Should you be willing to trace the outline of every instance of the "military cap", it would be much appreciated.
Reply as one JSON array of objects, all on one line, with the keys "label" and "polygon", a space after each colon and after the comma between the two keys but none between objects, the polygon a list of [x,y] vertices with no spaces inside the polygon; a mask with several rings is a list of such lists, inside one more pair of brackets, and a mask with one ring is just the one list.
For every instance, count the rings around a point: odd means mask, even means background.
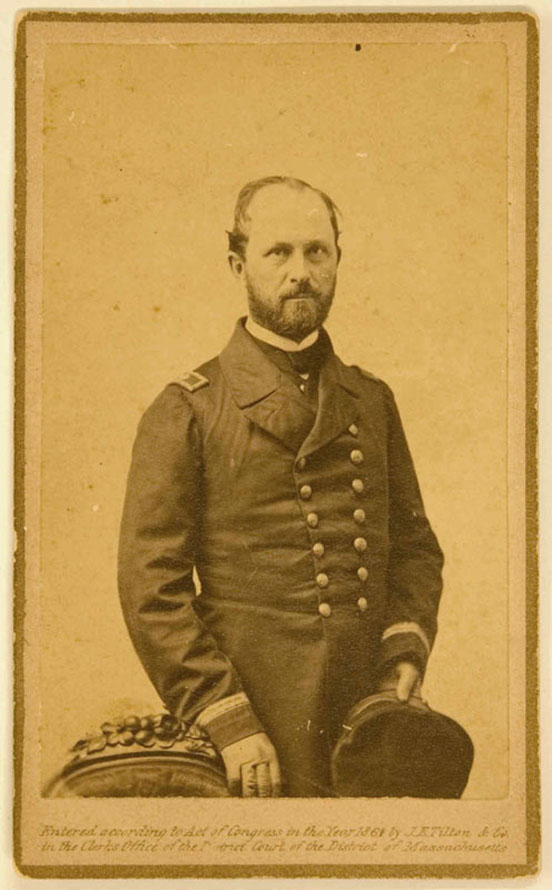
[{"label": "military cap", "polygon": [[363,699],[350,710],[344,722],[342,733],[333,751],[331,765],[334,790],[339,797],[384,797],[459,798],[466,787],[473,761],[474,750],[472,742],[466,731],[454,720],[431,709],[421,697],[411,696],[408,702],[400,702],[393,691],[385,691]]},{"label": "military cap", "polygon": [[200,727],[186,723],[167,713],[142,716],[130,715],[120,720],[104,723],[99,732],[77,741],[71,750],[71,758],[46,786],[43,795],[48,797],[229,797],[224,767],[219,755],[206,734]]}]

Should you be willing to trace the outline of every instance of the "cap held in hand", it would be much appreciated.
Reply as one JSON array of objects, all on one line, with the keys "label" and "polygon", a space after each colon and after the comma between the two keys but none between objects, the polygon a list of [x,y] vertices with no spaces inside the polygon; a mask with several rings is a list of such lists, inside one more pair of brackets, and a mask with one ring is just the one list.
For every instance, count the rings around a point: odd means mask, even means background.
[{"label": "cap held in hand", "polygon": [[472,741],[464,729],[452,719],[431,709],[420,697],[412,695],[407,703],[399,701],[393,692],[382,692],[363,699],[350,710],[344,723],[342,733],[332,753],[332,776],[335,795],[342,797],[386,797],[459,798],[465,789],[472,766],[474,753]]}]

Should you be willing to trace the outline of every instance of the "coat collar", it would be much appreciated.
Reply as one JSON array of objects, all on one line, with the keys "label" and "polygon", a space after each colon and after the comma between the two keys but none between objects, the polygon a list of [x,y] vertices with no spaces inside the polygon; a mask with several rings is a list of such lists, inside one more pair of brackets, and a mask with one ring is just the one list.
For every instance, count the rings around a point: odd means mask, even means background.
[{"label": "coat collar", "polygon": [[243,328],[243,319],[239,319],[232,337],[219,357],[222,372],[230,387],[234,401],[249,419],[277,438],[295,453],[301,456],[314,452],[335,438],[358,417],[359,409],[358,401],[359,395],[351,381],[346,368],[336,356],[330,343],[329,354],[320,371],[318,411],[314,420],[311,408],[288,376],[280,371]]}]

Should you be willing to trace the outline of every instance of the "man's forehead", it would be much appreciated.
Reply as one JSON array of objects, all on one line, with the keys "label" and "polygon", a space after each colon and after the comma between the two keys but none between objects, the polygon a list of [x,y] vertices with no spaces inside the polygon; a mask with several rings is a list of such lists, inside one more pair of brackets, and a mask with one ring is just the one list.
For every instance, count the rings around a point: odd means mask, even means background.
[{"label": "man's forehead", "polygon": [[283,185],[270,185],[260,190],[252,199],[247,210],[247,227],[251,238],[256,234],[281,238],[285,237],[287,231],[290,237],[299,232],[316,237],[333,237],[333,231],[327,206],[319,194],[310,188],[296,189]]}]

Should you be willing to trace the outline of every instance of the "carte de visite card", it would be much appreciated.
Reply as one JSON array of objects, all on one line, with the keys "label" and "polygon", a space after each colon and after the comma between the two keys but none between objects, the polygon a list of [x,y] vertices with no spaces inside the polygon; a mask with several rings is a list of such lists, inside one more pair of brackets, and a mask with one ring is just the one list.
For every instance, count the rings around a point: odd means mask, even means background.
[{"label": "carte de visite card", "polygon": [[21,873],[38,877],[508,877],[535,873],[539,858],[536,506],[537,22],[529,13],[180,14],[31,11],[19,17],[16,64],[16,744],[15,860]]}]

